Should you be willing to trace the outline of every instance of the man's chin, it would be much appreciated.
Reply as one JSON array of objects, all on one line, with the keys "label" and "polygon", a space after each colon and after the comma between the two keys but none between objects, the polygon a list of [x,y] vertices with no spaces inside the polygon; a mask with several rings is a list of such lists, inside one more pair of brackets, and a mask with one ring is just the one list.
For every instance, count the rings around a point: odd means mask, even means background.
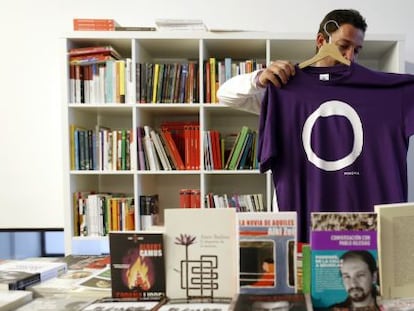
[{"label": "man's chin", "polygon": [[365,300],[366,299],[366,295],[363,290],[359,288],[354,288],[356,289],[351,289],[348,293],[352,301],[356,302],[360,302]]}]

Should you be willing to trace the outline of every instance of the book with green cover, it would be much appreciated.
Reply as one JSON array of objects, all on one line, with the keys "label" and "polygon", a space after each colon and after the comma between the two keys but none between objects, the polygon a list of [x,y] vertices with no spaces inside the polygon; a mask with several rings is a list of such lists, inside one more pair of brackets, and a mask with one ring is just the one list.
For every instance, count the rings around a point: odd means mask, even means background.
[{"label": "book with green cover", "polygon": [[246,138],[250,130],[247,126],[242,126],[241,131],[240,129],[240,134],[239,138],[236,143],[233,154],[232,155],[227,169],[232,170],[236,169],[238,160],[241,153],[245,144]]}]

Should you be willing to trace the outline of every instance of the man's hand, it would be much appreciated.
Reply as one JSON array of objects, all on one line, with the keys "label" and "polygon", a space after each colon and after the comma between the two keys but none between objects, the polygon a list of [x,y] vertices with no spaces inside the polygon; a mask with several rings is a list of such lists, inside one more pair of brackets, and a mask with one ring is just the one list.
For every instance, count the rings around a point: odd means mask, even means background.
[{"label": "man's hand", "polygon": [[290,77],[295,75],[295,68],[293,64],[289,61],[281,60],[275,60],[277,61],[272,61],[268,67],[259,73],[257,83],[258,87],[265,87],[269,82],[274,84],[275,86],[279,88],[288,83]]}]

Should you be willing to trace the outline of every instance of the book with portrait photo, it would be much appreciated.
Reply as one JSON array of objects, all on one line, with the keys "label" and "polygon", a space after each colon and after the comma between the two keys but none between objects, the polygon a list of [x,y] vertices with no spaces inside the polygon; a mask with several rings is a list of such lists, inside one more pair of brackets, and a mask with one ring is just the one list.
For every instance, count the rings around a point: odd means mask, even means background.
[{"label": "book with portrait photo", "polygon": [[253,212],[241,212],[237,214],[239,226],[239,241],[240,263],[239,275],[240,281],[240,293],[257,294],[269,294],[296,293],[296,260],[297,226],[297,216],[296,212],[281,212],[275,213]]},{"label": "book with portrait photo", "polygon": [[376,306],[378,290],[377,237],[377,214],[373,212],[313,212],[311,216],[311,235],[310,239],[311,255],[311,295],[314,308],[325,308],[331,310],[350,310],[357,305],[370,308]]}]

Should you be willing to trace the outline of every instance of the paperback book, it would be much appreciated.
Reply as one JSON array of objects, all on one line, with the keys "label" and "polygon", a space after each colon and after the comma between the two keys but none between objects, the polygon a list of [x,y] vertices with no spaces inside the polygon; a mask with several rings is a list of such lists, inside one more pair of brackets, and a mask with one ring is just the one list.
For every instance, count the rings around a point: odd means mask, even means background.
[{"label": "paperback book", "polygon": [[[414,298],[414,272],[412,268],[412,257],[414,252],[412,240],[414,236],[414,202],[409,203],[401,203],[376,205],[375,210],[378,214],[378,248],[381,297],[385,299],[406,298]],[[414,302],[410,310],[414,309]]]},{"label": "paperback book", "polygon": [[237,214],[239,225],[240,277],[240,293],[257,294],[267,294],[296,293],[295,283],[296,275],[296,248],[297,216],[296,212],[283,212],[275,213],[253,212],[241,212]]},{"label": "paperback book", "polygon": [[356,299],[365,298],[357,303],[361,307],[370,307],[375,305],[378,284],[377,271],[377,213],[357,212],[320,212],[311,214],[311,237],[310,241],[311,253],[311,291],[312,301],[315,308],[351,308]]},{"label": "paperback book", "polygon": [[167,286],[167,297],[172,299],[181,298],[189,299],[197,297],[213,298],[218,297],[232,297],[238,290],[238,236],[235,209],[165,209],[166,264]]},{"label": "paperback book", "polygon": [[111,264],[112,298],[134,298],[138,300],[158,301],[165,296],[166,287],[165,282],[165,263],[163,233],[157,232],[146,232],[142,231],[126,232],[114,232],[109,234]]}]

